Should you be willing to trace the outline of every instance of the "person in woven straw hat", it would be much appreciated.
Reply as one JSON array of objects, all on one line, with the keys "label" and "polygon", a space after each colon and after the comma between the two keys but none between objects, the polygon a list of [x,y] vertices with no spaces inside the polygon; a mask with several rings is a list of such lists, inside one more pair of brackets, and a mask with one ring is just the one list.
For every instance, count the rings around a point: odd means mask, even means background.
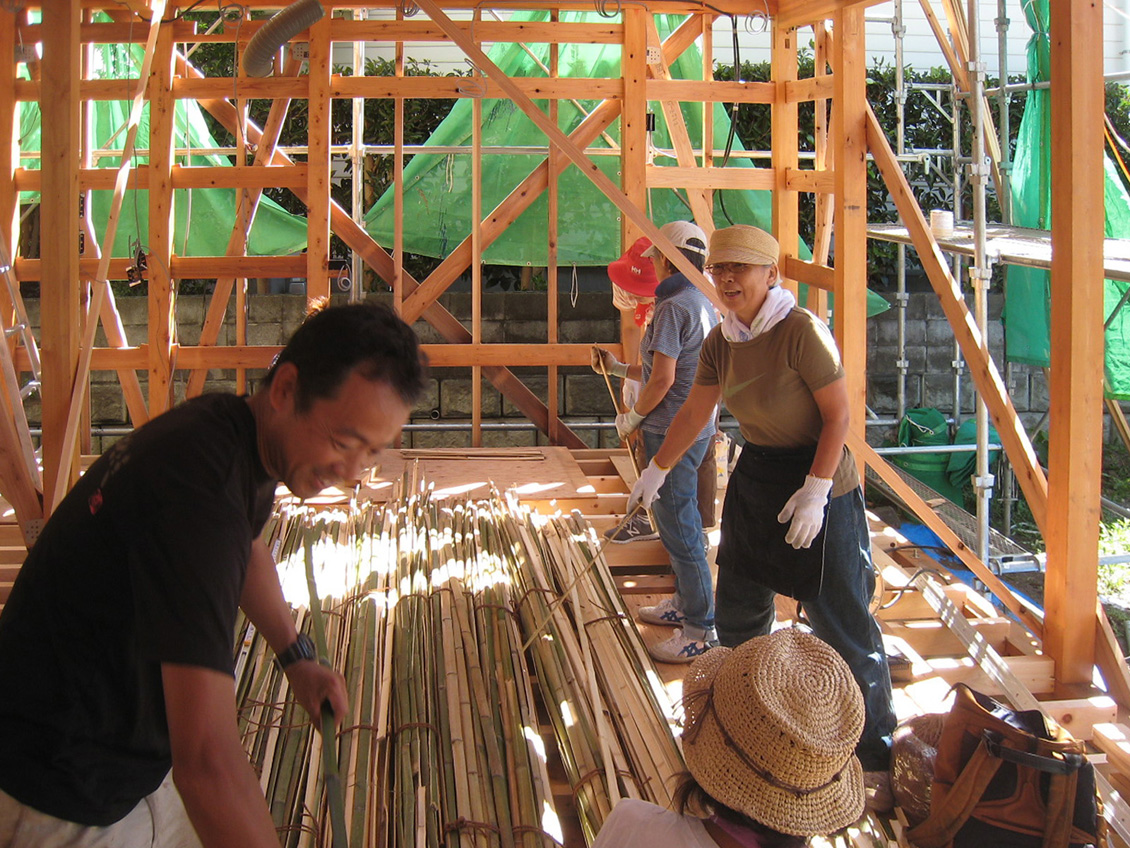
[{"label": "person in woven straw hat", "polygon": [[846,664],[830,646],[811,634],[791,626],[748,641],[733,649],[715,648],[695,661],[684,680],[685,725],[682,740],[688,772],[680,776],[671,810],[639,800],[621,800],[603,826],[593,848],[692,846],[703,848],[799,848],[809,836],[831,834],[859,820],[864,808],[863,770],[854,752],[864,721],[863,699]]},{"label": "person in woven straw hat", "polygon": [[866,721],[857,752],[867,775],[869,804],[876,810],[888,810],[892,803],[889,787],[890,744],[895,724],[890,678],[879,627],[869,609],[875,582],[863,495],[855,460],[845,444],[849,423],[849,406],[844,371],[836,344],[826,325],[814,314],[797,306],[793,293],[779,285],[779,245],[773,236],[755,226],[735,225],[712,233],[705,267],[727,311],[722,322],[703,343],[693,387],[665,439],[633,489],[628,506],[650,504],[668,469],[691,443],[710,409],[721,400],[737,421],[746,442],[728,486],[721,519],[721,536],[717,554],[716,620],[720,644],[732,647],[769,632],[775,619],[775,595],[782,592],[798,601],[815,633],[835,649],[852,670],[864,698]]},{"label": "person in woven straw hat", "polygon": [[[604,348],[592,347],[593,369],[640,380],[644,383],[634,407],[617,417],[616,426],[622,440],[639,429],[649,460],[659,447],[668,428],[692,388],[701,345],[718,320],[713,304],[654,244],[641,254],[652,261],[659,282],[653,316],[645,331],[641,348],[642,364],[629,367]],[[651,504],[657,529],[675,575],[675,594],[651,606],[640,607],[637,615],[647,623],[676,628],[672,636],[646,648],[653,659],[667,663],[688,663],[715,643],[713,583],[703,541],[703,526],[697,498],[697,472],[714,441],[713,407],[674,464]],[[700,270],[704,264],[708,237],[702,229],[687,220],[665,223],[660,230],[688,262]]]}]

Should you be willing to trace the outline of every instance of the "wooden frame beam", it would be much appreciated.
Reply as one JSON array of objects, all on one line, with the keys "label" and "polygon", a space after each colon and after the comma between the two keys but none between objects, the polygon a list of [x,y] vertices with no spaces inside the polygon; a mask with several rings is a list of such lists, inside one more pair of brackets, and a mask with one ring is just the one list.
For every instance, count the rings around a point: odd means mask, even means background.
[{"label": "wooden frame beam", "polygon": [[1101,3],[1051,3],[1051,190],[1052,216],[1050,394],[1049,488],[1046,539],[1048,559],[1045,592],[1047,650],[1056,658],[1060,683],[1089,682],[1095,658],[1095,612],[1097,600],[1097,561],[1102,457],[1103,367],[1103,229],[1095,211],[1104,209],[1102,132],[1086,132],[1085,127],[1102,127],[1104,108],[1103,59],[1095,45],[1103,39]]}]

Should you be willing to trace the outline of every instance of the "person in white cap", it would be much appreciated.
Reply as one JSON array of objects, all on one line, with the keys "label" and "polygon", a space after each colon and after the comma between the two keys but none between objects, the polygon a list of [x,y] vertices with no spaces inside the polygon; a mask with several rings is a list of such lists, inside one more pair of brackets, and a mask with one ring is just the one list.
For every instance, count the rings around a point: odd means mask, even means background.
[{"label": "person in white cap", "polygon": [[[607,350],[593,346],[593,368],[644,382],[634,407],[617,417],[617,428],[623,440],[639,428],[641,432],[649,461],[662,444],[666,431],[690,392],[702,342],[718,321],[711,301],[653,245],[642,254],[650,258],[659,281],[652,319],[646,328],[641,348],[642,365],[628,367]],[[639,616],[644,622],[679,628],[670,638],[647,648],[651,656],[659,662],[689,663],[715,642],[713,586],[703,540],[702,521],[697,502],[697,471],[708,449],[713,446],[715,429],[712,405],[707,420],[700,426],[658,490],[658,499],[650,507],[675,576],[676,592],[656,605],[639,608]],[[699,270],[704,266],[707,239],[703,230],[691,222],[677,221],[666,224],[660,230]]]},{"label": "person in white cap", "polygon": [[855,460],[844,444],[850,421],[847,390],[837,345],[826,325],[811,312],[797,307],[793,294],[779,285],[779,245],[772,235],[754,226],[738,225],[714,231],[705,267],[727,311],[723,321],[703,345],[694,386],[658,450],[633,489],[628,506],[641,501],[645,507],[654,500],[670,468],[694,440],[714,405],[722,400],[738,422],[746,442],[728,486],[721,519],[716,602],[720,643],[732,647],[769,632],[775,619],[775,595],[782,592],[798,601],[817,635],[836,649],[851,669],[864,697],[867,719],[857,752],[867,774],[869,804],[878,811],[890,808],[889,771],[891,736],[896,725],[889,673],[879,627],[869,609],[875,582],[863,496]]},{"label": "person in white cap", "polygon": [[[630,364],[639,363],[639,351],[643,333],[652,316],[658,280],[651,259],[643,255],[653,245],[647,237],[639,237],[624,254],[608,266],[613,305],[621,312],[621,340],[626,362],[613,367],[626,373]],[[708,449],[698,470],[697,483],[697,502],[703,528],[712,527],[717,523],[717,468],[714,450]],[[646,512],[641,510],[620,526],[605,531],[605,538],[616,544],[660,539]],[[624,377],[621,392],[622,402],[627,409],[635,407],[641,386],[639,380]],[[638,468],[645,467],[649,461],[640,437],[630,446]],[[601,374],[600,359],[593,357],[593,370]]]},{"label": "person in white cap", "polygon": [[803,848],[809,836],[830,835],[858,821],[864,810],[864,791],[861,764],[853,752],[863,725],[863,702],[849,669],[831,647],[813,635],[792,627],[747,641],[735,649],[715,648],[694,662],[684,680],[685,727],[681,738],[688,771],[679,776],[671,809],[637,799],[620,800],[602,827],[592,848]]}]

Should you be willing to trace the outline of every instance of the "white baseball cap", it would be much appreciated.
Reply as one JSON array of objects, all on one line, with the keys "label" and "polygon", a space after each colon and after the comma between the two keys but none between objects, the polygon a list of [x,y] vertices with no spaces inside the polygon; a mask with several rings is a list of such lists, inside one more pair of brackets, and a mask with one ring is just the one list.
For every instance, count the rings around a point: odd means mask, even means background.
[{"label": "white baseball cap", "polygon": [[[672,221],[662,226],[659,231],[665,236],[678,248],[689,250],[702,255],[706,255],[707,237],[704,231],[693,222],[683,221]],[[643,252],[643,257],[650,258],[662,255],[662,251],[654,244]]]}]

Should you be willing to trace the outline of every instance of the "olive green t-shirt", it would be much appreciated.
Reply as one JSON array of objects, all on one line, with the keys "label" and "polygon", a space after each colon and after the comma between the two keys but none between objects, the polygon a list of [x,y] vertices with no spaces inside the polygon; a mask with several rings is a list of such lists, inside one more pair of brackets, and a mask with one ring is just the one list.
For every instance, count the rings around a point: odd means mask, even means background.
[{"label": "olive green t-shirt", "polygon": [[[750,443],[767,447],[804,447],[817,445],[824,422],[812,393],[844,377],[844,372],[836,344],[827,326],[809,311],[796,307],[772,329],[747,342],[730,343],[722,335],[720,326],[715,327],[703,343],[695,379],[696,384],[722,387],[722,402],[739,423],[742,436]],[[832,496],[838,496],[857,487],[860,481],[854,461],[846,447],[834,477]]]}]

